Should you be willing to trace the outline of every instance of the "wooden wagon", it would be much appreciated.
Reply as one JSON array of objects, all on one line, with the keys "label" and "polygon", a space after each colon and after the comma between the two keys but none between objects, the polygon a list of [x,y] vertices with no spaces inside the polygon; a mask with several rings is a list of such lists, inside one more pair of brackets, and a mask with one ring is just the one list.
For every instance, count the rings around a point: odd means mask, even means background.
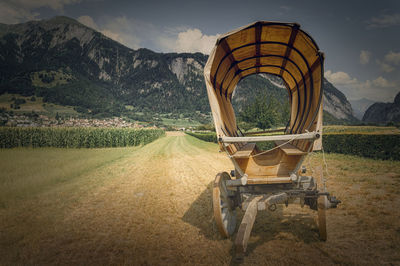
[{"label": "wooden wagon", "polygon": [[[323,63],[324,57],[314,40],[295,23],[286,23],[259,21],[225,34],[218,39],[204,69],[207,91],[219,144],[222,151],[226,152],[235,168],[230,174],[223,172],[216,175],[213,191],[213,204],[215,220],[221,234],[227,238],[236,231],[235,209],[239,207],[246,211],[235,240],[236,250],[239,256],[244,254],[257,211],[268,209],[273,210],[277,204],[287,204],[300,198],[300,204],[307,205],[312,209],[318,211],[318,219],[320,238],[326,241],[326,231],[325,208],[335,207],[339,202],[324,189],[318,190],[315,177],[306,175],[301,166],[306,154],[322,148]],[[280,77],[287,88],[291,110],[288,124],[282,135],[258,136],[244,136],[237,127],[235,114],[232,105],[232,96],[239,81],[251,75],[265,73]],[[276,147],[267,151],[260,150],[255,143],[261,141],[273,141]]]}]

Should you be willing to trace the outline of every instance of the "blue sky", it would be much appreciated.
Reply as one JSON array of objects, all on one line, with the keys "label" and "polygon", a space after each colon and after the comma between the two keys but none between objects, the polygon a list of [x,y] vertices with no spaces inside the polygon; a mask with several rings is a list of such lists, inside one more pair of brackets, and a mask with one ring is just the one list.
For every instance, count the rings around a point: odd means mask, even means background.
[{"label": "blue sky", "polygon": [[198,1],[164,1],[146,0],[140,1],[94,0],[0,0],[0,23],[19,23],[34,19],[44,19],[59,15],[69,16],[134,49],[144,47],[159,52],[198,52],[208,53],[219,35],[257,20],[296,22],[301,24],[302,29],[310,33],[326,56],[325,67],[325,77],[341,90],[350,99],[366,98],[376,101],[393,101],[394,96],[400,91],[400,0],[386,1],[320,1],[306,0],[288,1],[250,0],[212,1],[208,0]]}]

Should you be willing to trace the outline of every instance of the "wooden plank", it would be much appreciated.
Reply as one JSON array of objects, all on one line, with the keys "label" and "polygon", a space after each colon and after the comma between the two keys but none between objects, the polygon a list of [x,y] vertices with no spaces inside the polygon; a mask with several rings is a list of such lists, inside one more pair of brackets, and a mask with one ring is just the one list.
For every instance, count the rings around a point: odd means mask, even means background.
[{"label": "wooden plank", "polygon": [[292,181],[290,177],[262,177],[254,178],[250,176],[249,175],[247,182],[248,185],[265,184],[274,184],[287,183],[291,183]]},{"label": "wooden plank", "polygon": [[247,248],[247,244],[249,239],[252,228],[253,227],[257,212],[257,202],[262,199],[262,196],[257,196],[252,199],[247,208],[244,216],[241,223],[235,240],[236,256],[238,258],[242,258]]},{"label": "wooden plank", "polygon": [[[285,152],[285,154],[290,155],[307,155],[307,152],[301,150],[295,146],[289,143],[286,144],[280,147],[281,150]],[[287,141],[278,140],[274,142],[277,146],[281,145]]]},{"label": "wooden plank", "polygon": [[292,50],[293,44],[296,38],[300,25],[296,23],[295,23],[292,28],[291,34],[289,40],[286,50],[283,62],[282,63],[282,68],[280,72],[280,76],[282,77],[283,76],[283,72],[286,66],[287,62],[287,60],[290,56]]},{"label": "wooden plank", "polygon": [[271,177],[288,177],[295,169],[300,160],[304,156],[291,156],[287,155],[280,149],[276,149],[272,152],[255,157],[251,157],[244,159],[238,159],[232,158],[246,174],[250,177],[258,178]]},{"label": "wooden plank", "polygon": [[319,138],[319,134],[315,132],[309,132],[311,133],[293,134],[283,135],[265,136],[243,137],[226,137],[226,136],[219,139],[224,143],[228,143],[247,142],[257,142],[270,141],[283,140],[287,141],[295,139],[296,140],[311,140]]},{"label": "wooden plank", "polygon": [[248,158],[250,156],[254,149],[256,144],[254,143],[248,143],[242,147],[232,155],[235,158]]}]

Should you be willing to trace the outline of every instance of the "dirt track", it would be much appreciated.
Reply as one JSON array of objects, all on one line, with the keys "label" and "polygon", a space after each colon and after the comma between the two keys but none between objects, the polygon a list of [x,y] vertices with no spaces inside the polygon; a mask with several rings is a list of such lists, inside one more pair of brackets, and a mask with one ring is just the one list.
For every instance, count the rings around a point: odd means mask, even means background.
[{"label": "dirt track", "polygon": [[[87,192],[68,206],[68,211],[62,214],[52,228],[44,228],[34,243],[26,243],[26,251],[19,261],[25,264],[139,264],[143,265],[178,264],[231,264],[233,255],[232,240],[220,238],[213,220],[212,213],[211,185],[216,172],[231,170],[232,166],[224,154],[217,153],[217,145],[200,141],[191,137],[174,134],[156,141],[140,149],[103,170],[113,176],[102,185]],[[400,264],[399,246],[400,234],[399,213],[399,182],[395,183],[397,190],[393,192],[396,198],[392,199],[381,199],[382,206],[378,204],[375,209],[364,209],[363,200],[370,194],[347,196],[342,188],[346,183],[332,176],[328,185],[345,202],[337,209],[328,211],[328,242],[319,242],[317,226],[314,220],[316,213],[296,206],[281,208],[274,212],[262,212],[258,214],[249,244],[244,264],[275,265],[292,265],[296,264],[319,265],[344,264]],[[348,192],[360,190],[360,186],[356,187],[349,186],[345,188]],[[392,205],[385,208],[386,201]],[[331,164],[334,168],[336,162],[332,160]]]}]

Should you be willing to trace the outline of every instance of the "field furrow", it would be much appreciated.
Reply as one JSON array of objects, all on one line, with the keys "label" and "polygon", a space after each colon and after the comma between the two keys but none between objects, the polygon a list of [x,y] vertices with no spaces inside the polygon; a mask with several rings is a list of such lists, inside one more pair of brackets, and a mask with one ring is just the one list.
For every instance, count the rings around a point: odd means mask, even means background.
[{"label": "field furrow", "polygon": [[[218,153],[218,146],[181,134],[172,134],[157,140],[143,147],[110,149],[74,150],[83,154],[80,163],[91,159],[96,161],[75,171],[64,169],[62,173],[41,168],[53,166],[44,163],[30,182],[46,181],[46,187],[35,189],[31,196],[27,187],[24,193],[20,192],[22,173],[29,179],[29,173],[21,170],[27,160],[34,164],[34,159],[25,159],[8,166],[13,175],[1,176],[0,190],[14,189],[16,195],[9,193],[0,203],[0,265],[25,264],[138,264],[142,265],[179,264],[201,264],[224,265],[232,263],[233,249],[231,240],[221,238],[213,221],[211,192],[213,179],[218,172],[232,169],[231,163],[223,153]],[[400,229],[398,209],[400,205],[400,163],[377,161],[342,155],[329,155],[327,159],[330,168],[329,189],[335,192],[343,202],[338,209],[328,210],[328,242],[319,242],[315,219],[316,213],[293,205],[288,208],[279,208],[274,212],[261,212],[256,219],[244,264],[272,265],[369,264],[400,264]],[[321,154],[310,158],[310,168],[321,162]],[[76,156],[66,157],[65,164],[73,166],[80,164],[73,160]],[[14,150],[1,150],[0,157],[6,158]],[[16,184],[9,181],[18,177]],[[41,149],[28,151],[40,153]],[[59,149],[60,154],[69,150]]]}]

